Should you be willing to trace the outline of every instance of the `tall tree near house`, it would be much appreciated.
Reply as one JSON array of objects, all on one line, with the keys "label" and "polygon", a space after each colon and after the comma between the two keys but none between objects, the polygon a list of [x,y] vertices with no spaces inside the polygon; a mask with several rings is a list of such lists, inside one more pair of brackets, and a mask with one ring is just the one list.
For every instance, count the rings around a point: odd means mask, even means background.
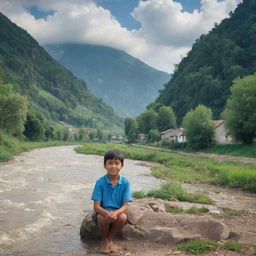
[{"label": "tall tree near house", "polygon": [[212,111],[208,108],[203,105],[198,105],[195,110],[192,110],[188,112],[185,116],[183,120],[183,125],[185,132],[185,133],[187,140],[188,146],[195,149],[199,149],[209,147],[213,142],[214,128],[214,124],[212,120]]},{"label": "tall tree near house", "polygon": [[171,107],[163,106],[159,108],[159,110],[157,118],[157,127],[160,132],[164,131],[168,129],[175,128],[176,126],[176,119],[173,111]]},{"label": "tall tree near house", "polygon": [[242,79],[238,78],[233,82],[233,86],[231,88],[231,95],[227,102],[226,108],[222,115],[225,120],[225,125],[228,131],[236,140],[241,141],[245,144],[251,144],[256,137],[256,74],[245,77]]},{"label": "tall tree near house", "polygon": [[138,128],[139,132],[141,132],[147,134],[148,134],[151,129],[156,129],[157,127],[157,113],[154,111],[150,110],[145,112],[144,112],[137,117]]}]

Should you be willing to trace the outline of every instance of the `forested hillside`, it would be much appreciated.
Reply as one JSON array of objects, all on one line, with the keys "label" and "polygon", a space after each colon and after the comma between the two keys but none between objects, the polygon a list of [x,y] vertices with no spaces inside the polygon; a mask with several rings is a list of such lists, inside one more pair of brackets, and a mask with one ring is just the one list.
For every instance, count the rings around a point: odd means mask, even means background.
[{"label": "forested hillside", "polygon": [[114,128],[120,128],[122,125],[122,120],[114,112],[112,108],[93,95],[87,87],[84,81],[78,79],[69,71],[60,65],[41,47],[38,44],[27,32],[14,24],[7,17],[0,13],[0,71],[1,83],[5,84],[9,83],[14,85],[16,91],[23,95],[27,96],[29,103],[29,112],[38,113],[44,118],[51,121],[63,121],[78,126],[105,128],[110,130]]},{"label": "forested hillside", "polygon": [[164,84],[170,79],[170,75],[155,69],[147,65],[141,61],[122,51],[108,47],[102,46],[83,44],[54,44],[52,45],[44,45],[45,49],[57,60],[71,71],[78,77],[84,79],[87,83],[87,85],[94,94],[102,99],[111,106],[123,116],[134,116],[139,114],[144,111],[149,103],[155,100],[158,95],[160,89],[162,89]]},{"label": "forested hillside", "polygon": [[223,20],[220,24],[215,26],[207,35],[203,35],[196,41],[191,50],[178,66],[171,79],[165,86],[165,89],[160,92],[157,102],[173,107],[179,123],[189,109],[195,108],[198,104],[202,104],[212,109],[214,119],[218,119],[225,106],[227,98],[230,96],[230,88],[234,79],[238,77],[242,77],[256,72],[256,0],[244,0],[231,15],[230,18]]}]

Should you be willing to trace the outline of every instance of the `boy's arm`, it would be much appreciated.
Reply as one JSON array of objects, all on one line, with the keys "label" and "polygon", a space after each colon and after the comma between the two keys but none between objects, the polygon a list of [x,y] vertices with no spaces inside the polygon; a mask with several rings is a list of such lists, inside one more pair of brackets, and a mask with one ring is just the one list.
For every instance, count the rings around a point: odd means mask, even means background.
[{"label": "boy's arm", "polygon": [[100,203],[102,202],[94,200],[94,210],[95,212],[100,214],[104,216],[109,215],[109,211],[108,211],[100,206]]}]

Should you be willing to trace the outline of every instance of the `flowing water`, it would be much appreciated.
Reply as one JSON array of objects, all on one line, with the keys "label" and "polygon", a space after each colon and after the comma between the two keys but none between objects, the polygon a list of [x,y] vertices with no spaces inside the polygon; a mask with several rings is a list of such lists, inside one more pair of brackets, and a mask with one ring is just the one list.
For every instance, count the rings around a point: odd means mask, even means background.
[{"label": "flowing water", "polygon": [[[16,157],[10,162],[0,164],[0,253],[1,256],[13,255],[26,256],[49,255],[53,256],[58,255],[91,255],[84,244],[80,242],[79,231],[82,220],[86,212],[93,207],[90,198],[93,188],[95,180],[106,173],[103,167],[103,157],[99,156],[78,154],[73,151],[74,146],[63,146],[61,147],[55,147],[39,149],[24,153]],[[133,191],[138,190],[147,190],[159,187],[161,182],[153,177],[149,176],[150,170],[149,164],[144,162],[131,160],[125,160],[125,165],[121,172],[122,175],[128,178],[131,182]]]},{"label": "flowing water", "polygon": [[[95,180],[106,173],[103,167],[103,156],[77,154],[73,150],[75,146],[61,146],[34,150],[24,153],[7,163],[0,163],[0,256],[36,256],[40,255],[51,256],[63,255],[68,256],[95,255],[95,252],[88,250],[87,245],[80,242],[79,231],[81,223],[86,212],[92,208],[92,202],[90,198]],[[229,207],[239,209],[245,209],[256,212],[256,195],[236,190],[220,188],[215,186],[200,184],[183,184],[189,192],[204,192],[216,201],[216,207]],[[131,160],[125,160],[125,165],[120,174],[126,176],[131,182],[133,191],[138,190],[148,190],[160,187],[161,181],[149,176],[151,163]]]}]

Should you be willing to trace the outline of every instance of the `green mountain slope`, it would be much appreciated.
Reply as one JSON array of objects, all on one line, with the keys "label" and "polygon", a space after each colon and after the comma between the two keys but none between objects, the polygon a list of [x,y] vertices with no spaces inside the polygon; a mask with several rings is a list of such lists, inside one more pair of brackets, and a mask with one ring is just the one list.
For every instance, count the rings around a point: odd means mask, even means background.
[{"label": "green mountain slope", "polygon": [[53,57],[70,70],[78,77],[84,79],[87,83],[88,86],[94,94],[101,98],[110,105],[123,116],[134,116],[144,111],[148,103],[156,99],[159,89],[163,88],[163,85],[170,79],[170,75],[164,72],[159,71],[147,65],[141,61],[122,51],[108,47],[84,44],[60,44],[58,45],[46,45],[45,48]]},{"label": "green mountain slope", "polygon": [[242,77],[256,72],[256,0],[245,0],[237,8],[230,18],[224,20],[217,26],[210,31],[207,35],[203,35],[196,41],[188,55],[183,59],[174,73],[172,79],[166,84],[165,89],[161,91],[159,96],[156,101],[173,107],[179,122],[189,109],[195,108],[199,104],[203,104],[211,108],[215,119],[219,118],[222,111],[230,94],[230,89],[233,79],[239,76]]},{"label": "green mountain slope", "polygon": [[37,42],[24,30],[12,23],[7,17],[0,13],[0,75],[4,81],[2,82],[13,84],[20,93],[28,97],[30,104],[30,111],[39,112],[44,118],[54,121],[63,121],[78,126],[97,127],[111,129],[115,128],[119,129],[122,125],[122,120],[114,112],[112,108],[104,103],[101,99],[96,98],[89,90],[83,81],[78,79],[69,71],[56,62],[43,48],[39,46]]}]

